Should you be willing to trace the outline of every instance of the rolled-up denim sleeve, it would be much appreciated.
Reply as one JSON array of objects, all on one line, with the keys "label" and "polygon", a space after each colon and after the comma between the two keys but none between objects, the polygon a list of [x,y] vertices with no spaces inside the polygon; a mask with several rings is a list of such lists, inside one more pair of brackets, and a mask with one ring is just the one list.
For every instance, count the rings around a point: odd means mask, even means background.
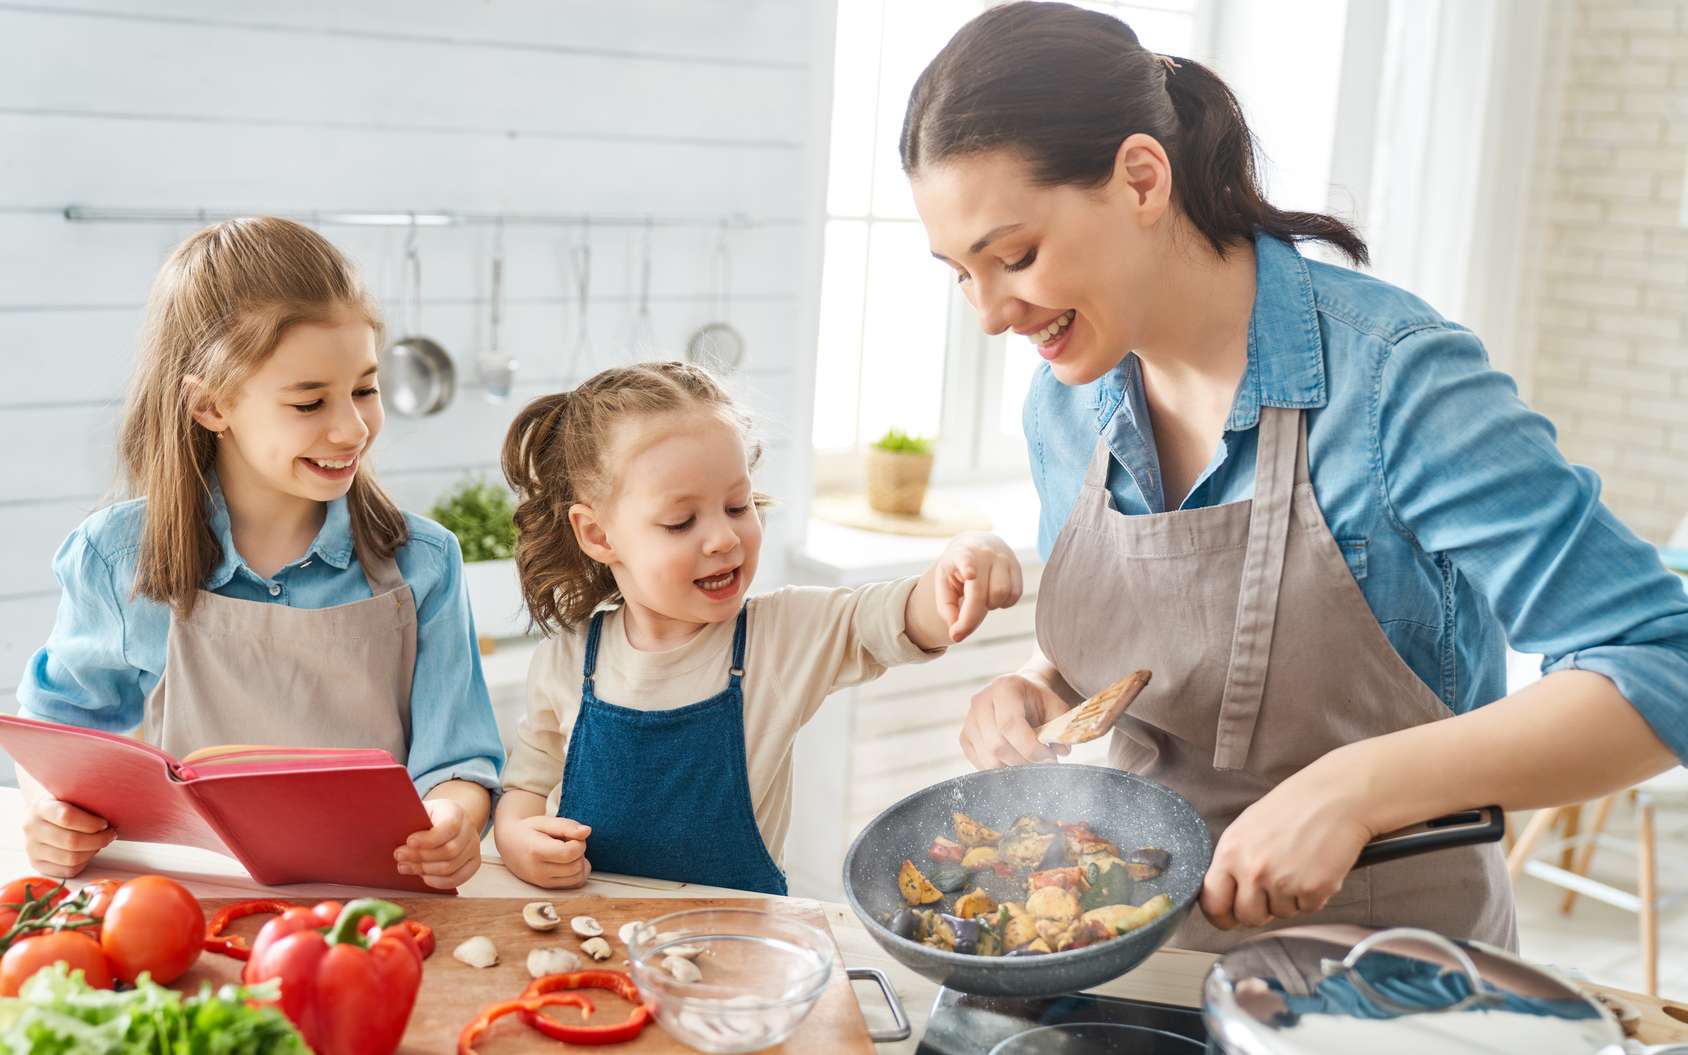
[{"label": "rolled-up denim sleeve", "polygon": [[473,619],[462,577],[461,553],[455,538],[443,532],[443,539],[413,539],[407,549],[420,550],[413,569],[405,569],[418,606],[417,648],[411,696],[411,743],[407,767],[420,795],[446,780],[459,779],[481,784],[496,798],[504,753],[478,651]]},{"label": "rolled-up denim sleeve", "polygon": [[1543,655],[1543,673],[1577,668],[1605,675],[1680,759],[1688,760],[1688,592],[1682,580],[1664,567],[1656,549],[1623,525],[1600,500],[1600,480],[1592,470],[1568,463],[1557,448],[1552,423],[1523,404],[1510,377],[1491,368],[1480,342],[1466,330],[1447,325],[1417,332],[1387,346],[1379,371],[1372,440],[1384,500],[1396,525],[1429,554],[1446,556],[1453,569],[1481,593],[1501,621],[1513,649]]},{"label": "rolled-up denim sleeve", "polygon": [[81,527],[69,536],[54,556],[53,569],[62,590],[53,628],[45,644],[30,657],[17,689],[21,715],[110,732],[127,732],[141,724],[145,703],[139,671],[127,658],[123,597],[110,564]]}]

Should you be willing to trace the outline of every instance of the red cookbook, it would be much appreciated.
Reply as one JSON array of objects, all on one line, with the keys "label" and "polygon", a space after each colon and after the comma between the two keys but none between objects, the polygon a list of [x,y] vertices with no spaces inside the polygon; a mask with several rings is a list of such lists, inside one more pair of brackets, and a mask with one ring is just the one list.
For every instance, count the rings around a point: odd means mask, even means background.
[{"label": "red cookbook", "polygon": [[0,714],[0,746],[52,796],[106,819],[124,840],[194,846],[231,855],[261,884],[324,882],[432,893],[442,892],[398,871],[392,853],[411,834],[432,826],[406,769],[381,749],[228,745],[201,749],[179,760],[132,737]]}]

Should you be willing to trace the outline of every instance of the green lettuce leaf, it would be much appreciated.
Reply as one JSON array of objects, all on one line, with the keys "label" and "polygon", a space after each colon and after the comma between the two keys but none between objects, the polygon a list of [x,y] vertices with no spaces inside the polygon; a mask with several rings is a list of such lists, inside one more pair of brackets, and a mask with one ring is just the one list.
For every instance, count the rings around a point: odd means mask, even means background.
[{"label": "green lettuce leaf", "polygon": [[274,1007],[250,1007],[247,1000],[272,1001],[280,994],[276,982],[256,987],[226,986],[214,992],[208,982],[192,998],[155,984],[143,973],[134,989],[121,992],[93,989],[85,984],[80,971],[68,972],[62,962],[39,972],[23,984],[19,997],[0,1000],[0,1051],[8,1055],[310,1055],[301,1035]]}]

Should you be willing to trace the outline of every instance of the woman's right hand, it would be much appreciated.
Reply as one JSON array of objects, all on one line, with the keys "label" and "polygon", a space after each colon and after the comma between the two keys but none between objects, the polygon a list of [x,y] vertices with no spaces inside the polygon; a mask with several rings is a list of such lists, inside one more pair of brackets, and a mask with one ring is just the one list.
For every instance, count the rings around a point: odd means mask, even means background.
[{"label": "woman's right hand", "polygon": [[33,802],[24,825],[25,849],[32,866],[45,876],[60,878],[74,877],[84,870],[97,853],[111,843],[117,834],[104,819],[64,802],[43,796]]},{"label": "woman's right hand", "polygon": [[1045,745],[1037,739],[1035,729],[1070,709],[1065,700],[1044,683],[1023,673],[999,675],[972,698],[960,739],[961,745],[970,763],[980,770],[1038,762],[1052,761],[1071,750],[1065,745]]},{"label": "woman's right hand", "polygon": [[510,820],[502,833],[497,833],[497,844],[507,866],[520,878],[534,885],[549,888],[570,888],[582,886],[591,873],[591,866],[585,855],[590,828],[570,819],[545,814]]}]

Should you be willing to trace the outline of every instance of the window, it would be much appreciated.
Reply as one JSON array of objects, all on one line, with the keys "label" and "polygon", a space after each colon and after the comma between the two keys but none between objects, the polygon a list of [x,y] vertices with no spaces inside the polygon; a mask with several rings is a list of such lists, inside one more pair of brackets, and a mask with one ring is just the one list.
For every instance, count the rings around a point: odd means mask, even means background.
[{"label": "window", "polygon": [[[1026,470],[1019,414],[1024,395],[1038,359],[1024,337],[985,337],[947,267],[932,258],[898,159],[897,140],[908,96],[919,73],[960,26],[990,5],[980,0],[839,0],[813,438],[818,486],[836,486],[857,475],[855,453],[891,428],[938,438],[938,474],[950,482],[1023,476]],[[1082,4],[1121,17],[1154,50],[1182,55],[1205,54],[1200,0],[1146,0],[1140,3],[1104,2]]]}]

